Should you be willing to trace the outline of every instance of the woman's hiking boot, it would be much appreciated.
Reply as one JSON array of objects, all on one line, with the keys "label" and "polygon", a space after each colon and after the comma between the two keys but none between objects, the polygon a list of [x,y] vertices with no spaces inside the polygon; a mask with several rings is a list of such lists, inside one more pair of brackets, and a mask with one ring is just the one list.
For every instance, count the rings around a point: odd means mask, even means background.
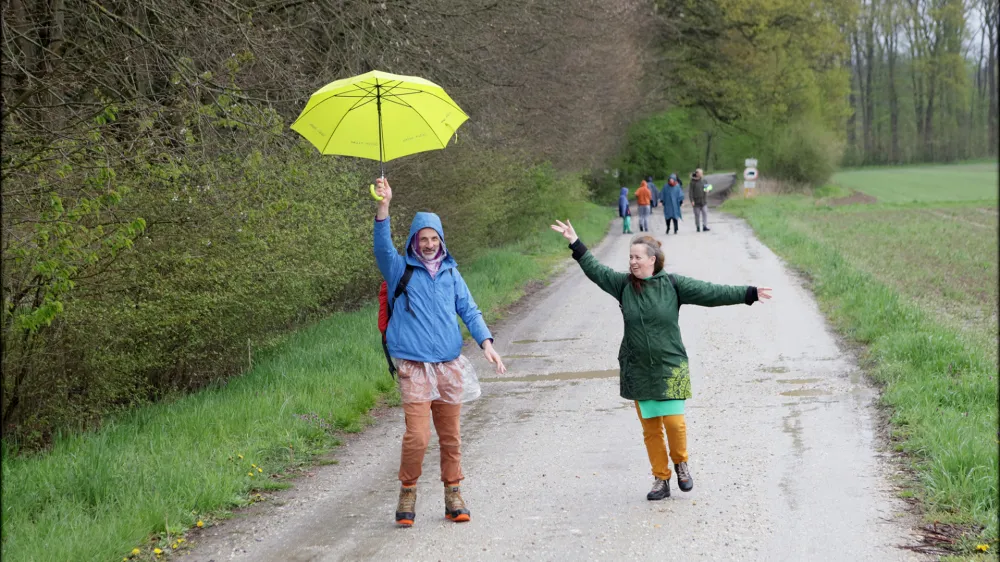
[{"label": "woman's hiking boot", "polygon": [[678,487],[683,492],[690,492],[693,488],[693,479],[691,476],[687,462],[682,462],[674,465],[676,476],[677,474]]},{"label": "woman's hiking boot", "polygon": [[415,507],[417,495],[416,486],[401,486],[398,504],[396,510],[395,517],[397,525],[404,527],[409,527],[414,524],[415,516]]},{"label": "woman's hiking boot", "polygon": [[654,501],[670,497],[670,491],[669,480],[664,480],[656,478],[651,490],[647,495],[647,500]]},{"label": "woman's hiking boot", "polygon": [[455,485],[453,486],[445,485],[445,517],[449,520],[456,522],[466,522],[470,520],[470,511],[467,509],[460,492],[460,486]]}]

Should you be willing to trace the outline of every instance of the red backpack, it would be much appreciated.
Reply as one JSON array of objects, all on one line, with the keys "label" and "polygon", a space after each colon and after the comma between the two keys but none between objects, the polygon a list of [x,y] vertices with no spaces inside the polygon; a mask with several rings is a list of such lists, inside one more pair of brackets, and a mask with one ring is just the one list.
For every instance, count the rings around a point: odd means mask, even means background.
[{"label": "red backpack", "polygon": [[[407,264],[405,270],[396,287],[391,302],[388,298],[388,286],[386,281],[381,282],[379,293],[378,327],[381,334],[382,345],[388,366],[390,374],[395,377],[397,371],[392,361],[387,345],[386,335],[392,312],[392,305],[402,294],[406,293],[406,287],[413,273],[414,266]],[[406,298],[409,299],[408,293]]]}]

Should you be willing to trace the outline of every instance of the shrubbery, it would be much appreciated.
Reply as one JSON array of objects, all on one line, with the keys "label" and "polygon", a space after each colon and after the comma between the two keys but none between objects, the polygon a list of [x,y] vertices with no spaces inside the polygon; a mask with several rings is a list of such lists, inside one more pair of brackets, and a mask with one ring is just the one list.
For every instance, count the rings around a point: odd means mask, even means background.
[{"label": "shrubbery", "polygon": [[802,185],[819,186],[826,182],[836,170],[842,154],[842,147],[835,135],[817,124],[803,120],[785,127],[768,151],[768,156],[762,164],[762,175]]}]

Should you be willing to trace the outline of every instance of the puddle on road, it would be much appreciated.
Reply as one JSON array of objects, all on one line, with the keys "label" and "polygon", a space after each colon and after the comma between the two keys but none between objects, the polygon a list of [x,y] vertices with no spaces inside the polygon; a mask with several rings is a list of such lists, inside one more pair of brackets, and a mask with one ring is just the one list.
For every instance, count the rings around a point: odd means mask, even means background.
[{"label": "puddle on road", "polygon": [[619,369],[614,370],[581,372],[570,372],[554,373],[542,375],[529,375],[517,377],[501,377],[479,378],[480,382],[533,382],[559,380],[572,380],[591,379],[614,378],[619,376]]},{"label": "puddle on road", "polygon": [[783,396],[800,396],[804,397],[815,396],[822,396],[831,395],[831,392],[819,389],[798,389],[796,390],[788,391],[780,393]]},{"label": "puddle on road", "polygon": [[786,373],[790,370],[786,367],[782,366],[772,366],[768,367],[761,367],[761,371],[769,373]]},{"label": "puddle on road", "polygon": [[775,382],[786,384],[808,384],[820,382],[824,379],[816,378],[805,378],[803,379],[779,379]]},{"label": "puddle on road", "polygon": [[581,339],[578,337],[573,338],[549,339],[538,340],[529,339],[513,341],[512,344],[526,344],[543,343],[558,342],[575,341]]}]

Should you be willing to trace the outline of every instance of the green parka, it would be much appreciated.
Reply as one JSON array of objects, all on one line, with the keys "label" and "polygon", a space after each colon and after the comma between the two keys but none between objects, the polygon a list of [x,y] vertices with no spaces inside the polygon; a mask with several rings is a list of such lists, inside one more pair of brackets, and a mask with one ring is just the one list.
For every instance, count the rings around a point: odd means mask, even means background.
[{"label": "green parka", "polygon": [[578,240],[570,248],[586,276],[606,292],[618,300],[624,318],[624,336],[619,349],[620,379],[620,396],[630,400],[656,400],[687,399],[691,397],[690,379],[687,364],[687,357],[678,322],[679,305],[686,304],[709,307],[742,304],[750,305],[757,300],[757,287],[717,285],[677,275],[672,276],[676,285],[676,291],[665,271],[661,271],[644,281],[641,292],[636,292],[627,273],[618,272],[604,265]]}]

